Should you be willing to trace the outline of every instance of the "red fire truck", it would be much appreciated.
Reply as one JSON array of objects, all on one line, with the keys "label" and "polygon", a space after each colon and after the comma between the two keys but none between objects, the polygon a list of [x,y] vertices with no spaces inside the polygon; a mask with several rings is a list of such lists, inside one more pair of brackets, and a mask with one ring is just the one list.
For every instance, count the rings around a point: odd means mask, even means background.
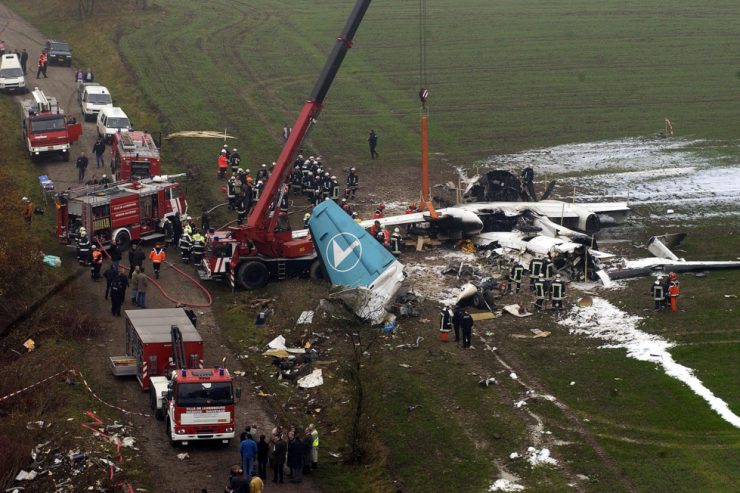
[{"label": "red fire truck", "polygon": [[174,179],[185,174],[171,175],[131,182],[122,182],[106,185],[95,185],[69,190],[56,195],[57,220],[57,236],[62,243],[75,244],[81,227],[85,227],[91,239],[96,239],[104,244],[118,239],[121,249],[127,248],[131,241],[152,240],[164,237],[164,219],[179,213],[183,215],[187,213],[187,202],[181,194],[180,186]]},{"label": "red fire truck", "polygon": [[227,444],[235,436],[235,402],[240,396],[240,388],[234,389],[233,380],[225,368],[203,368],[203,340],[183,308],[168,309],[125,310],[125,334],[126,356],[115,356],[110,358],[113,373],[117,376],[135,375],[143,391],[148,391],[150,404],[158,419],[166,420],[166,433],[173,445],[184,444],[196,440],[220,440]]},{"label": "red fire truck", "polygon": [[140,131],[131,131],[129,132],[118,132],[113,135],[111,146],[111,165],[113,175],[120,181],[149,178],[159,175],[161,171],[160,162],[160,152],[153,138],[148,132]]},{"label": "red fire truck", "polygon": [[31,160],[35,160],[42,155],[53,153],[61,153],[65,162],[69,161],[71,144],[79,139],[82,133],[82,125],[73,118],[68,118],[59,107],[56,98],[47,96],[40,89],[36,88],[32,91],[32,98],[21,101],[21,118],[22,136]]}]

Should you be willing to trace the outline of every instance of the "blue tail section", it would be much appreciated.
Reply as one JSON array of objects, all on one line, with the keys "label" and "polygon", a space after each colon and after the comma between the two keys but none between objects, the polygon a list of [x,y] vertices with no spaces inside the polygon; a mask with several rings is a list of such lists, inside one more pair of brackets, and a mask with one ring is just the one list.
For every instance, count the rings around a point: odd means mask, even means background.
[{"label": "blue tail section", "polygon": [[327,200],[315,207],[308,224],[317,247],[317,251],[323,261],[332,284],[340,286],[355,287],[371,287],[376,279],[388,269],[400,265],[389,251],[354,221],[350,216],[331,200]]}]

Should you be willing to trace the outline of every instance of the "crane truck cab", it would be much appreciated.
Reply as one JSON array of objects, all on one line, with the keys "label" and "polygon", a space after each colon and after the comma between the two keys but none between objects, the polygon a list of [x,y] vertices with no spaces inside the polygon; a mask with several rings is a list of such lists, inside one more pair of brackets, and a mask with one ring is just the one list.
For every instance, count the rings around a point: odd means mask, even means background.
[{"label": "crane truck cab", "polygon": [[11,92],[27,92],[27,89],[22,67],[18,58],[18,54],[3,54],[0,63],[0,90]]},{"label": "crane truck cab", "polygon": [[96,120],[98,113],[104,108],[113,108],[112,98],[107,88],[97,83],[84,83],[80,85],[79,96],[81,111],[86,121],[92,121]]}]

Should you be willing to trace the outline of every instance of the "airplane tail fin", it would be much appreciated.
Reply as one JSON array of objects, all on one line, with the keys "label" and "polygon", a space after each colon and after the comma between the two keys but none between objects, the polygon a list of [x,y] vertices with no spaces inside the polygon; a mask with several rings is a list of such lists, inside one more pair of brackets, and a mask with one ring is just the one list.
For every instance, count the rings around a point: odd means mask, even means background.
[{"label": "airplane tail fin", "polygon": [[341,292],[339,298],[349,305],[357,315],[378,324],[386,315],[385,308],[397,291],[404,278],[403,267],[387,249],[355,222],[349,215],[331,200],[320,203],[315,207],[308,224],[318,252],[323,262],[332,285],[350,288]]}]

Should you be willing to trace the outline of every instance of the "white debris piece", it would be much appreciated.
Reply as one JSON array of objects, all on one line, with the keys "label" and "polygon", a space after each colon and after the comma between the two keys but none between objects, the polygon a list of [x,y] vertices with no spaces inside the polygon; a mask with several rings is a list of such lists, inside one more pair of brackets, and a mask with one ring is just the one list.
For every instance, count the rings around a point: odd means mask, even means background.
[{"label": "white debris piece", "polygon": [[659,336],[647,333],[638,329],[641,318],[624,312],[604,299],[594,297],[592,306],[583,308],[574,306],[566,317],[558,322],[569,328],[570,334],[583,335],[608,341],[604,348],[613,348],[626,349],[628,357],[661,365],[667,375],[683,382],[695,393],[709,403],[710,407],[733,426],[740,428],[740,416],[732,412],[726,402],[714,395],[694,374],[693,370],[676,362],[668,350],[673,347],[673,343]]},{"label": "white debris piece", "polygon": [[512,452],[509,456],[509,458],[513,460],[518,458],[521,456],[517,453],[519,452]]},{"label": "white debris piece", "polygon": [[17,475],[15,478],[16,481],[29,481],[35,479],[38,473],[34,470],[28,472],[24,470],[21,470]]},{"label": "white debris piece", "polygon": [[280,349],[286,349],[286,344],[285,338],[281,335],[278,336],[268,343],[268,347],[271,349],[279,350]]},{"label": "white debris piece", "polygon": [[557,465],[558,461],[550,456],[550,450],[546,448],[539,449],[539,450],[534,447],[529,447],[527,451],[527,459],[531,466],[535,467],[541,465]]},{"label": "white debris piece", "polygon": [[513,405],[517,408],[520,408],[527,405],[526,400],[521,400],[517,402]]},{"label": "white debris piece", "polygon": [[516,380],[518,379],[518,377],[516,373],[515,372],[511,372],[510,375],[509,375],[511,379]]},{"label": "white debris piece", "polygon": [[123,447],[134,448],[135,439],[134,437],[128,436],[129,437],[124,437],[122,441],[121,440],[121,444]]},{"label": "white debris piece", "polygon": [[297,323],[298,324],[311,324],[313,320],[314,312],[312,311],[303,311],[299,317]]},{"label": "white debris piece", "polygon": [[499,479],[492,483],[489,487],[489,492],[494,492],[498,491],[505,492],[513,492],[522,491],[525,489],[524,486],[518,484],[511,481],[507,479]]},{"label": "white debris piece", "polygon": [[177,458],[180,460],[185,460],[189,458],[189,455],[186,451],[185,453],[181,453],[177,454]]},{"label": "white debris piece", "polygon": [[323,384],[323,378],[321,369],[315,369],[309,374],[297,380],[298,387],[303,388],[311,388],[319,386]]}]

